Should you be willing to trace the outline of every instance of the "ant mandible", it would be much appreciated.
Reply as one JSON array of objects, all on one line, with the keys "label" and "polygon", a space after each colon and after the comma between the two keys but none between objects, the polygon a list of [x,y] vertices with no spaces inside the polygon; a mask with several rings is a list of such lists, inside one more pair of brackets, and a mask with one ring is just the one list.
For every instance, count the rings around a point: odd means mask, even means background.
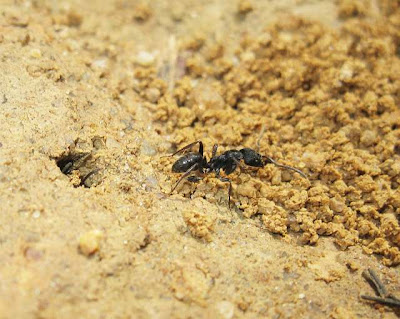
[{"label": "ant mandible", "polygon": [[198,182],[203,178],[199,176],[190,176],[190,174],[196,171],[202,175],[214,172],[216,178],[223,182],[229,183],[228,198],[228,204],[230,209],[230,203],[232,184],[230,179],[219,175],[222,169],[227,176],[236,170],[237,166],[242,167],[241,160],[243,160],[246,165],[253,167],[263,167],[267,164],[271,163],[278,167],[291,170],[299,173],[302,177],[307,178],[305,174],[298,169],[287,165],[280,164],[271,158],[260,154],[254,150],[249,148],[243,148],[239,150],[228,150],[217,156],[218,143],[214,145],[212,151],[212,156],[208,162],[207,159],[203,154],[203,145],[202,141],[197,141],[185,146],[169,156],[173,156],[183,152],[189,149],[199,143],[199,148],[198,152],[190,152],[180,157],[172,166],[172,171],[178,173],[184,173],[179,179],[171,190],[170,194],[175,190],[181,181],[185,178],[192,182]]}]

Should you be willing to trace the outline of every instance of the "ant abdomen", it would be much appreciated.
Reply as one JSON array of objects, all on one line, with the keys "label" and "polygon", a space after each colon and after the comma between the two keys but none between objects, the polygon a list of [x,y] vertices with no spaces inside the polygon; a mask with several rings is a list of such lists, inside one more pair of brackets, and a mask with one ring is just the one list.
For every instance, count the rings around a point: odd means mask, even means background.
[{"label": "ant abdomen", "polygon": [[180,158],[173,164],[172,169],[173,172],[180,173],[185,172],[189,169],[194,165],[202,161],[203,157],[200,153],[189,153],[187,154],[186,154]]}]

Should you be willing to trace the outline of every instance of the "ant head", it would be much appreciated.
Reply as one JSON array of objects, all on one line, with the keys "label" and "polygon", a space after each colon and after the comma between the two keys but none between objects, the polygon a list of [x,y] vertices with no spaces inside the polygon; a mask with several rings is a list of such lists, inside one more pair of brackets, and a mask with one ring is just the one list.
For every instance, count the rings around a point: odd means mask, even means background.
[{"label": "ant head", "polygon": [[244,148],[239,151],[242,153],[245,164],[250,166],[257,167],[262,167],[265,165],[263,159],[261,155],[252,149],[248,148]]}]

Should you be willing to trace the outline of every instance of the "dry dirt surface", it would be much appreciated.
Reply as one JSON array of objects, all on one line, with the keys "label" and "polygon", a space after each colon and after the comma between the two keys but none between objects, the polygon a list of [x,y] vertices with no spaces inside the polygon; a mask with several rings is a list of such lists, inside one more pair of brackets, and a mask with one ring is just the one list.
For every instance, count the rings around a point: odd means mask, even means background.
[{"label": "dry dirt surface", "polygon": [[[338,1],[296,0],[269,0],[102,1],[0,0],[0,318],[396,318],[400,311],[360,299],[360,294],[376,295],[361,274],[367,268],[375,269],[390,292],[400,291],[400,139],[400,3],[396,0],[342,0]],[[163,157],[196,140],[203,140],[208,160],[214,144],[219,143],[218,152],[249,147],[304,172],[308,177],[269,164],[259,170],[244,166],[228,176],[232,180],[231,210],[228,206],[228,185],[208,173],[198,184],[184,181],[169,195],[180,175],[170,170],[176,157]]]}]

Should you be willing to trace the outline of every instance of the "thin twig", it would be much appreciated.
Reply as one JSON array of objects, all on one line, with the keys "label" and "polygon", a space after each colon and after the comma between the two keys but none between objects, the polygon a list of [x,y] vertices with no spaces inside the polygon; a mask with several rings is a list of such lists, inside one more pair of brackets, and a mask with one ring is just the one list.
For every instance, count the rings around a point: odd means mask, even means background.
[{"label": "thin twig", "polygon": [[256,142],[256,149],[258,153],[260,149],[260,143],[262,138],[264,134],[266,129],[266,125],[264,124],[262,124],[260,131],[259,136]]},{"label": "thin twig", "polygon": [[168,86],[168,90],[171,94],[175,86],[176,71],[177,57],[177,50],[176,39],[174,35],[171,35],[168,42],[168,47],[169,69]]},{"label": "thin twig", "polygon": [[364,278],[370,283],[380,297],[387,297],[387,291],[384,285],[381,281],[376,273],[373,269],[368,269],[363,272],[363,274]]},{"label": "thin twig", "polygon": [[387,305],[389,306],[400,307],[400,300],[391,298],[385,298],[363,295],[359,296],[363,299],[373,301],[375,301],[381,304]]},{"label": "thin twig", "polygon": [[373,269],[366,269],[363,273],[364,278],[368,281],[379,296],[379,297],[370,296],[366,295],[361,295],[360,297],[365,300],[374,301],[386,305],[396,307],[400,307],[400,300],[393,295],[388,293],[384,285],[381,281],[376,273]]}]

